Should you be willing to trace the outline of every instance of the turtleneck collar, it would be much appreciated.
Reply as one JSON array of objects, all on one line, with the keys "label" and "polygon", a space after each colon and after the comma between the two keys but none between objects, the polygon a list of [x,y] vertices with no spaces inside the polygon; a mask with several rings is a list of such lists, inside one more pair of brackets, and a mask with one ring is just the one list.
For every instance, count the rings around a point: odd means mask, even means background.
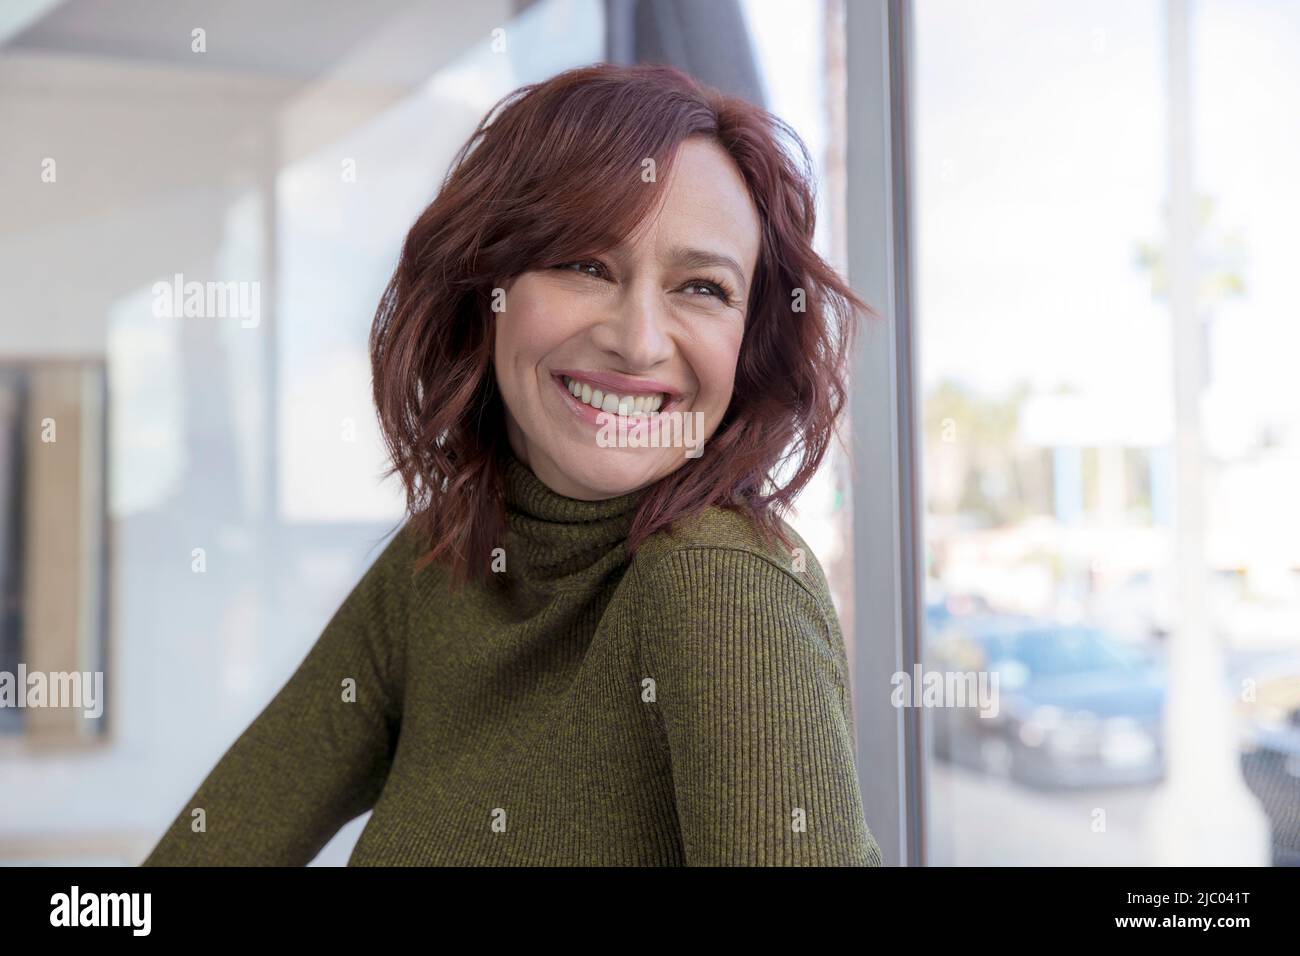
[{"label": "turtleneck collar", "polygon": [[567,497],[552,490],[527,466],[521,462],[507,445],[504,457],[505,467],[504,485],[508,542],[506,548],[507,569],[531,584],[562,585],[569,579],[582,587],[588,571],[602,573],[622,563],[626,556],[625,541],[639,504],[649,489],[643,489],[601,501],[586,501]]}]

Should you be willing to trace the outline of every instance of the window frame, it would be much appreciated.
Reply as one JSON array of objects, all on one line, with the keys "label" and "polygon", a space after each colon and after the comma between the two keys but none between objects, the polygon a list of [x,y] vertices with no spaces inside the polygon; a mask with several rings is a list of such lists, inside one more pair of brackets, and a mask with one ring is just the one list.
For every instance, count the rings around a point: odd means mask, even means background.
[{"label": "window frame", "polygon": [[865,322],[853,360],[849,432],[852,444],[854,621],[852,630],[858,769],[867,820],[888,865],[925,865],[927,786],[922,714],[918,708],[893,706],[891,675],[912,674],[921,657],[924,586],[918,416],[916,329],[913,316],[913,243],[910,176],[912,7],[910,0],[870,0],[845,4],[847,201],[847,279],[878,314]]}]

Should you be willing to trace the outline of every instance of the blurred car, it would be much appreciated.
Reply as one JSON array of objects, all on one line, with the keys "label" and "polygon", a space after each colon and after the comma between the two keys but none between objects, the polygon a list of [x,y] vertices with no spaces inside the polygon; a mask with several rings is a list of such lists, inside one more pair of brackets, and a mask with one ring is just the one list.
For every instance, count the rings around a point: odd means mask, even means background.
[{"label": "blurred car", "polygon": [[1253,699],[1238,702],[1238,711],[1242,721],[1242,771],[1247,784],[1260,802],[1271,823],[1274,866],[1300,866],[1300,665],[1293,658],[1272,671],[1255,669],[1255,685]]},{"label": "blurred car", "polygon": [[[1167,684],[1161,648],[1121,637],[1105,626],[1061,625],[1030,617],[994,613],[975,599],[930,601],[926,608],[927,670],[998,673],[999,715],[982,718],[975,708],[930,708],[935,757],[1044,789],[1155,782],[1164,774],[1162,712]],[[1228,651],[1226,688],[1237,698],[1243,778],[1270,820],[1274,866],[1300,866],[1300,654],[1290,650]]]},{"label": "blurred car", "polygon": [[932,657],[926,669],[997,674],[997,709],[995,716],[982,716],[975,707],[931,707],[936,757],[1039,788],[1096,787],[1155,782],[1163,775],[1162,713],[1166,683],[1164,662],[1157,648],[1119,636],[1097,626],[1055,623],[1024,616],[977,614],[947,621],[931,645]]}]

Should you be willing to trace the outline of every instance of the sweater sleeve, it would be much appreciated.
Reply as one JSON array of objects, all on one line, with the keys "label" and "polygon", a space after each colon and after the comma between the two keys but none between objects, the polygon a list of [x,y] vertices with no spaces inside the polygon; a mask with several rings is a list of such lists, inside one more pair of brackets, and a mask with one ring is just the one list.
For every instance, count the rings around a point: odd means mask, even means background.
[{"label": "sweater sleeve", "polygon": [[640,627],[642,663],[656,687],[656,699],[668,745],[677,807],[687,865],[881,865],[881,852],[866,824],[856,771],[847,665],[838,627],[832,629],[816,596],[789,572],[758,554],[737,548],[695,547],[670,552],[650,570],[646,599],[652,611]]},{"label": "sweater sleeve", "polygon": [[312,648],[277,694],[221,757],[141,865],[147,866],[302,865],[308,864],[343,825],[372,807],[385,783],[395,749],[400,724],[410,566],[413,555],[408,528],[403,528],[388,544],[332,616]]}]

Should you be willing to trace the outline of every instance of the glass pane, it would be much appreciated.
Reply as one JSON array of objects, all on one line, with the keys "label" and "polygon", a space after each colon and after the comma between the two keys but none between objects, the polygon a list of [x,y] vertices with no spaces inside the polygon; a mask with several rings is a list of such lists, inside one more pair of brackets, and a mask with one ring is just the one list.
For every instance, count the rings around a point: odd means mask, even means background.
[{"label": "glass pane", "polygon": [[[999,4],[996,16],[960,0],[920,0],[915,4],[917,305],[924,449],[926,603],[924,669],[976,695],[925,708],[930,789],[928,862],[936,864],[1132,864],[1161,861],[1160,818],[1194,814],[1199,781],[1226,788],[1221,817],[1205,836],[1204,852],[1243,844],[1262,822],[1261,862],[1295,862],[1300,832],[1300,605],[1297,512],[1284,491],[1297,485],[1300,406],[1289,369],[1296,293],[1290,234],[1300,203],[1293,171],[1300,154],[1296,125],[1264,119],[1295,114],[1300,11],[1277,3],[1192,3],[1190,108],[1166,82],[1167,22],[1163,3]],[[1179,614],[1177,503],[1181,477],[1175,447],[1176,318],[1169,291],[1188,282],[1207,352],[1198,446],[1206,491],[1194,504],[1204,529],[1204,552],[1193,556],[1208,607],[1191,628]],[[1195,275],[1182,270],[1170,257],[1170,104],[1193,123]]]}]

